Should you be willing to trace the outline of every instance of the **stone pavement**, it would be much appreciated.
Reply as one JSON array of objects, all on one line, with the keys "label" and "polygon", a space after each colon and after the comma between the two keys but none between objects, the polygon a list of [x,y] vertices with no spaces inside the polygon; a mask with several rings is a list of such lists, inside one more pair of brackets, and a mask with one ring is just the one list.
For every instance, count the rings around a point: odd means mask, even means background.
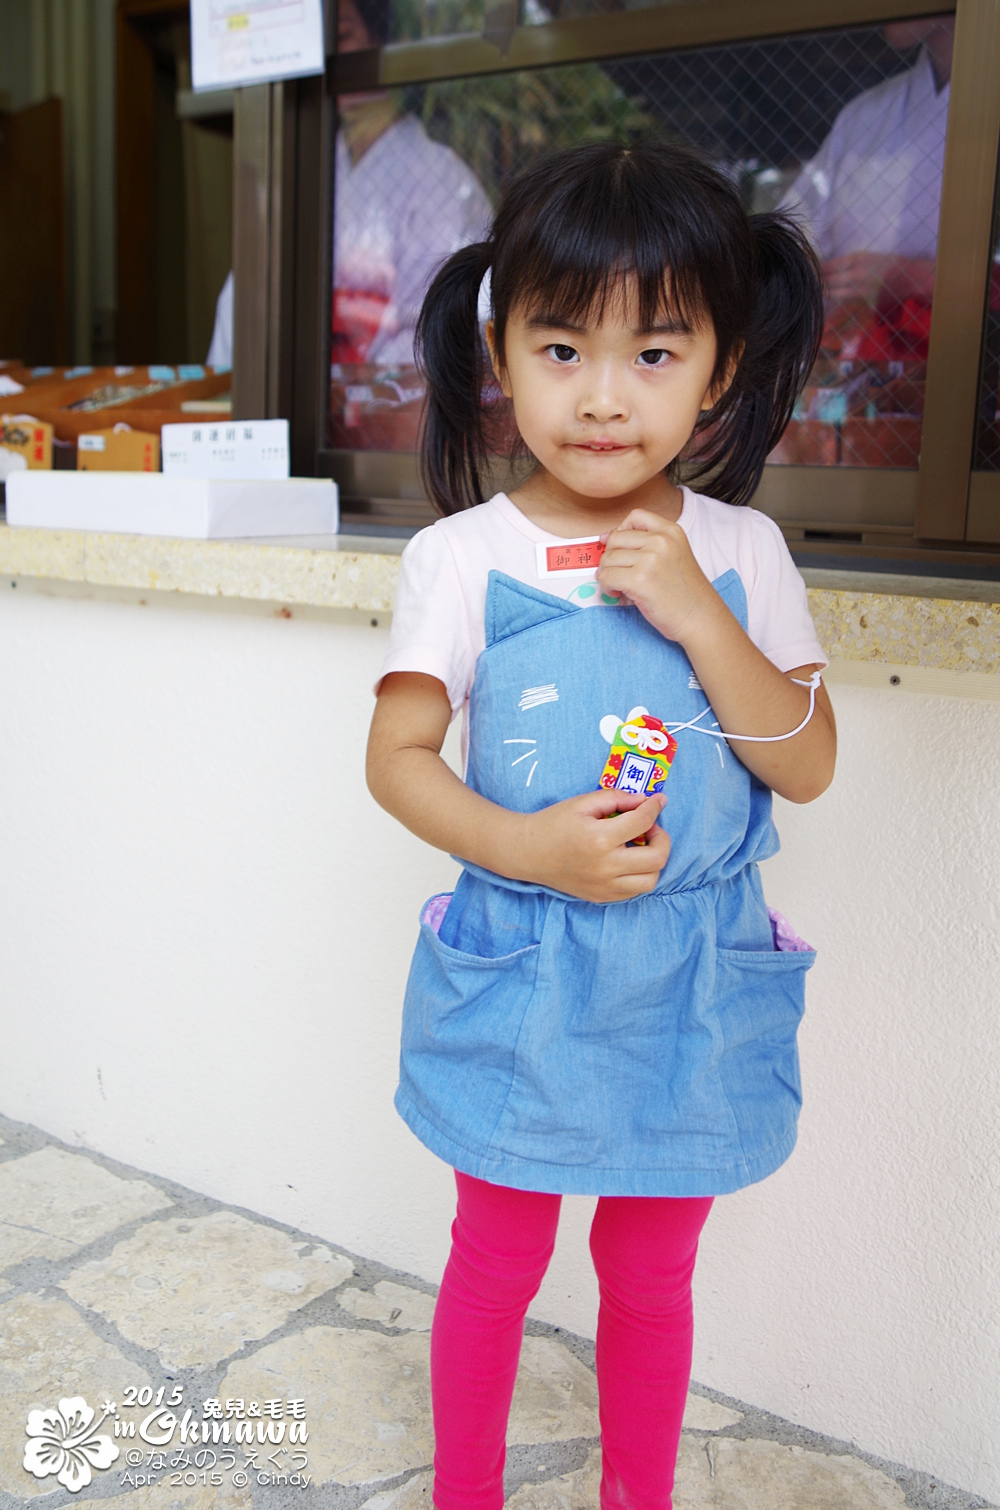
[{"label": "stone pavement", "polygon": [[[434,1287],[316,1239],[0,1118],[0,1510],[24,1510],[44,1497],[45,1510],[88,1500],[114,1500],[119,1510],[429,1510],[432,1449],[428,1356]],[[977,1510],[987,1502],[823,1438],[695,1384],[689,1397],[674,1503],[678,1510]],[[592,1343],[547,1325],[528,1323],[510,1424],[507,1487],[509,1510],[597,1510],[600,1454]]]}]

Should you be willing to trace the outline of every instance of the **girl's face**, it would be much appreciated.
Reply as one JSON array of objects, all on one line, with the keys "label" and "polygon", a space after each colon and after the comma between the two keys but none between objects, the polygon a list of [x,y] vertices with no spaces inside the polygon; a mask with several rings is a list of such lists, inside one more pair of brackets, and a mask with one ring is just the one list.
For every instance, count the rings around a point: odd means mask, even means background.
[{"label": "girl's face", "polygon": [[515,311],[506,324],[503,365],[496,358],[491,323],[486,332],[497,380],[512,403],[518,428],[527,446],[548,473],[583,502],[619,498],[639,492],[656,479],[673,492],[663,473],[689,440],[700,413],[712,406],[722,389],[713,389],[712,376],[716,360],[716,339],[710,324],[687,330],[671,314],[661,312],[652,328],[639,328],[636,297],[608,301],[599,323],[587,317],[579,324],[565,324],[548,314]]}]

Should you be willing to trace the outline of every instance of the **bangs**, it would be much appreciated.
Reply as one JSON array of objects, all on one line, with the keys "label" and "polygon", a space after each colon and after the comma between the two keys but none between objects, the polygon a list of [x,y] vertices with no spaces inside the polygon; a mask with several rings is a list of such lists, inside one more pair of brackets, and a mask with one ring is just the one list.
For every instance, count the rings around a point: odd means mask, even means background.
[{"label": "bangs", "polygon": [[705,300],[694,270],[680,269],[660,256],[649,259],[634,256],[634,248],[614,248],[620,258],[608,265],[599,249],[595,259],[570,262],[564,257],[541,256],[522,274],[515,310],[509,310],[533,325],[575,327],[601,323],[607,314],[629,318],[640,332],[668,323],[689,334],[705,319]]}]

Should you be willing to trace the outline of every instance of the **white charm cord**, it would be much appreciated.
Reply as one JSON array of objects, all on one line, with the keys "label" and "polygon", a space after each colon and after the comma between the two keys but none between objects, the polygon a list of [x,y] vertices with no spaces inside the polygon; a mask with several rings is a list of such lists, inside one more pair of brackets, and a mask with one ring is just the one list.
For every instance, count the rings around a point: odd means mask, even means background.
[{"label": "white charm cord", "polygon": [[808,710],[805,717],[797,727],[788,733],[776,736],[746,736],[698,727],[700,720],[713,710],[710,705],[694,719],[686,723],[664,726],[671,735],[686,730],[724,740],[737,740],[745,742],[780,742],[794,737],[802,731],[812,718],[815,708],[816,692],[821,682],[821,671],[813,671],[807,683],[791,677],[794,684],[809,688],[810,694]]}]

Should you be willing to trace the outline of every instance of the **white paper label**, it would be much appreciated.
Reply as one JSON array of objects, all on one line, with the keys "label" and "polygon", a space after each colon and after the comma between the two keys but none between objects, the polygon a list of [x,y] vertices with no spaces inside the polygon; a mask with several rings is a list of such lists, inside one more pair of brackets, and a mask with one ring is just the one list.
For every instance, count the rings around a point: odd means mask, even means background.
[{"label": "white paper label", "polygon": [[192,80],[194,91],[209,90],[322,73],[325,67],[321,0],[191,0]]},{"label": "white paper label", "polygon": [[78,438],[78,449],[82,451],[97,452],[103,452],[106,448],[106,437],[98,434],[81,434]]},{"label": "white paper label", "polygon": [[281,479],[290,476],[288,420],[275,420],[208,422],[189,424],[167,424],[161,428],[162,472],[178,477],[257,479]]}]

